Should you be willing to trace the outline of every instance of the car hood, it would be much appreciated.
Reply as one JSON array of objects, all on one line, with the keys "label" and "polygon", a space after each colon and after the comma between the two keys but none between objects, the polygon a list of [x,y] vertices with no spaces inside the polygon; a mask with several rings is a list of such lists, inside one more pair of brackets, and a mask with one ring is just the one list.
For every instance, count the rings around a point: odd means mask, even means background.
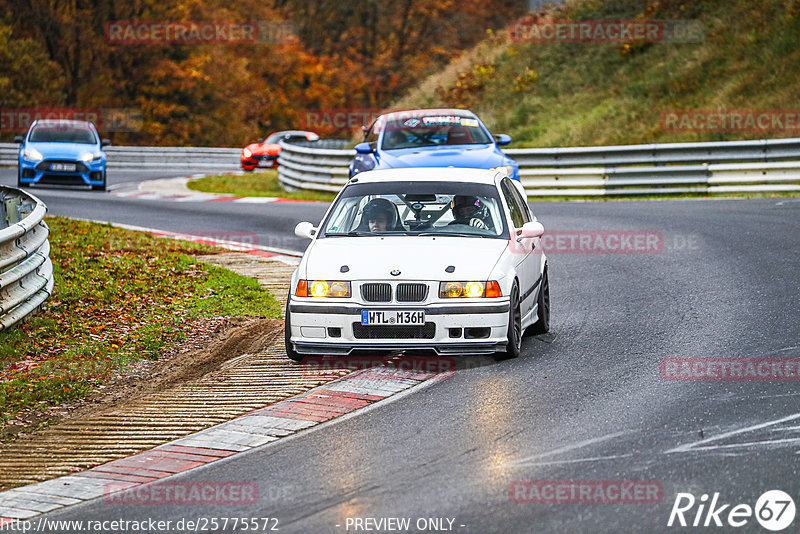
[{"label": "car hood", "polygon": [[46,159],[56,159],[60,158],[67,159],[78,159],[79,156],[87,152],[94,153],[99,150],[98,145],[71,143],[56,143],[28,142],[25,147],[33,148],[40,152]]},{"label": "car hood", "polygon": [[[310,279],[347,280],[486,280],[508,244],[505,239],[413,236],[395,236],[391,237],[335,237],[319,239],[314,242],[307,254],[306,261],[306,277]],[[448,266],[454,266],[456,270],[452,274],[444,272]],[[350,268],[346,274],[339,270],[344,264]],[[389,275],[392,270],[399,270],[400,274],[396,276]]]},{"label": "car hood", "polygon": [[257,154],[261,155],[268,154],[278,154],[281,149],[280,145],[271,143],[265,144],[254,143],[247,146],[246,148],[250,150],[252,154]]},{"label": "car hood", "polygon": [[427,167],[448,167],[446,166],[477,168],[492,168],[505,164],[506,158],[495,146],[491,145],[454,145],[403,149],[380,152],[380,168]]}]

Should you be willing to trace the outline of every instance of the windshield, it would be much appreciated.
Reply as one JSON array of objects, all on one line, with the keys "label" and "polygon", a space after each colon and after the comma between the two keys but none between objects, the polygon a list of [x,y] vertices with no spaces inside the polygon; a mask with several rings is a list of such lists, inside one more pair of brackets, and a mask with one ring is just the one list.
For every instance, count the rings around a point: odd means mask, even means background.
[{"label": "windshield", "polygon": [[276,132],[267,137],[264,143],[275,144],[276,144],[287,134],[280,132]]},{"label": "windshield", "polygon": [[71,143],[96,144],[97,138],[94,132],[90,128],[79,126],[55,125],[41,125],[34,128],[30,136],[29,141],[34,142]]},{"label": "windshield", "polygon": [[338,198],[323,225],[325,230],[320,237],[405,236],[430,235],[495,238],[509,238],[502,207],[497,190],[494,186],[481,184],[445,182],[390,182],[374,184],[350,184]]},{"label": "windshield", "polygon": [[427,115],[429,116],[413,117],[386,121],[385,132],[382,143],[382,149],[390,150],[445,145],[485,144],[493,142],[476,118],[449,115]]}]

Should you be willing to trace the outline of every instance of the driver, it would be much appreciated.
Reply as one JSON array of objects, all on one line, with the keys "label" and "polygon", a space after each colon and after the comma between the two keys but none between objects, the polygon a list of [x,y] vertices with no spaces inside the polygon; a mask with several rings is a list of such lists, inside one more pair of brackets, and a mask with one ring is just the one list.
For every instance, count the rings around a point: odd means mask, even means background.
[{"label": "driver", "polygon": [[484,220],[485,206],[478,197],[463,195],[455,195],[451,202],[451,208],[454,219],[449,225],[458,224],[471,226],[482,229],[488,229],[488,226]]},{"label": "driver", "polygon": [[384,232],[396,229],[397,223],[397,212],[393,203],[385,198],[378,198],[370,201],[364,208],[362,216],[362,226],[364,221],[367,221],[369,230],[371,233]]}]

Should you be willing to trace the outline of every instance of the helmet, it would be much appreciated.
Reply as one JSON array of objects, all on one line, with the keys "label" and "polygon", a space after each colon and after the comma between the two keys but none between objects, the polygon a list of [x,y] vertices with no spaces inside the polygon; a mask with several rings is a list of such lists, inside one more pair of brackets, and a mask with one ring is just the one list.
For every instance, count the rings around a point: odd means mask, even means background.
[{"label": "helmet", "polygon": [[[467,219],[476,216],[481,212],[484,211],[484,206],[479,197],[463,195],[455,195],[451,202],[451,208],[456,219]],[[471,208],[468,212],[465,208]],[[464,212],[464,216],[460,214]]]},{"label": "helmet", "polygon": [[397,211],[395,205],[387,199],[383,198],[376,198],[367,203],[363,210],[362,221],[364,224],[370,220],[374,220],[380,217],[385,217],[388,223],[386,228],[393,229],[397,226]]}]

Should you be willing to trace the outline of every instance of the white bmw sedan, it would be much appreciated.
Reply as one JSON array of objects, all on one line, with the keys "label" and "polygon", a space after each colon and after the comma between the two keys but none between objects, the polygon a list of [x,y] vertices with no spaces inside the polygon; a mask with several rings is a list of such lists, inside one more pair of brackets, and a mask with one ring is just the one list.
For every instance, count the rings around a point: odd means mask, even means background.
[{"label": "white bmw sedan", "polygon": [[530,211],[521,185],[499,171],[457,168],[410,168],[362,172],[344,186],[317,228],[311,222],[299,222],[294,233],[312,240],[292,278],[285,317],[286,354],[297,362],[310,355],[347,355],[357,351],[431,350],[440,355],[491,354],[500,359],[519,356],[524,331],[542,333],[549,331],[549,288],[546,258],[539,246],[544,229]]}]

